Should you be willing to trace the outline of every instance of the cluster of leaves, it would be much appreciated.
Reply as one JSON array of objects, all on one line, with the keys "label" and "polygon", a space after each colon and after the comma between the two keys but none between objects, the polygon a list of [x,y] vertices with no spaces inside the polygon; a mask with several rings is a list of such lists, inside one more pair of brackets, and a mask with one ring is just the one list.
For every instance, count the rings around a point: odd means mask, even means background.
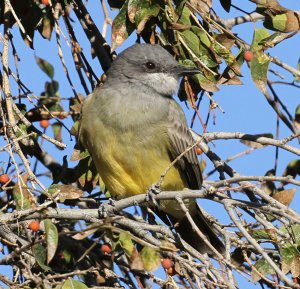
[{"label": "cluster of leaves", "polygon": [[[281,233],[291,235],[293,239],[293,243],[289,242],[283,242],[282,244],[278,244],[278,236],[275,230],[269,229],[270,230],[262,229],[254,230],[251,232],[252,236],[256,239],[258,243],[262,244],[263,242],[266,246],[269,244],[274,244],[278,245],[279,249],[279,254],[275,251],[269,252],[269,256],[277,262],[281,262],[282,270],[285,275],[291,272],[294,279],[300,276],[300,253],[299,249],[300,241],[300,225],[293,225],[289,227],[281,227],[280,231]],[[263,276],[268,275],[275,275],[276,273],[267,261],[263,257],[257,261],[251,272],[254,282],[260,281]]]},{"label": "cluster of leaves", "polygon": [[267,29],[283,32],[292,32],[300,30],[300,14],[292,10],[286,8],[279,4],[277,0],[263,0],[265,1],[257,0],[250,0],[258,5],[256,11],[261,14],[265,16],[264,25]]},{"label": "cluster of leaves", "polygon": [[[24,29],[24,30],[20,28],[20,32],[25,42],[33,49],[33,42],[34,34],[37,29],[41,35],[41,36],[49,40],[50,40],[55,21],[54,16],[51,10],[49,1],[41,0],[24,0],[26,1],[11,0],[10,3],[16,15],[17,19],[11,14],[10,18],[10,26],[13,26],[16,22],[18,20]],[[3,24],[4,20],[4,0],[0,4],[0,24]]]}]

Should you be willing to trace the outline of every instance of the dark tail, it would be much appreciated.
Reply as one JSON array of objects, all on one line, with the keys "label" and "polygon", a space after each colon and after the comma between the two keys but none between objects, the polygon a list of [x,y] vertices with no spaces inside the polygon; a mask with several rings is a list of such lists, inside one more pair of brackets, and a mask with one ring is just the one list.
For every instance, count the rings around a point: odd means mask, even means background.
[{"label": "dark tail", "polygon": [[[203,254],[204,253],[213,254],[212,250],[208,247],[205,243],[193,228],[186,217],[180,220],[177,220],[176,230],[180,234],[181,238],[194,248],[199,252]],[[222,254],[226,251],[224,245],[212,228],[208,223],[202,213],[200,209],[197,204],[198,211],[192,215],[193,220],[202,233],[206,236],[211,244]]]}]

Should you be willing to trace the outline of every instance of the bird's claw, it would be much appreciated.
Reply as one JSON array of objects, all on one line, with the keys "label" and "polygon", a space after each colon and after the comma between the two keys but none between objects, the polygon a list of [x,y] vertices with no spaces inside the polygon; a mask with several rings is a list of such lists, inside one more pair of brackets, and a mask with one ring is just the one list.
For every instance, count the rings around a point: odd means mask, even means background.
[{"label": "bird's claw", "polygon": [[152,202],[155,206],[159,208],[159,203],[156,201],[155,196],[159,194],[161,192],[160,188],[156,185],[153,185],[147,190],[146,195],[146,202]]},{"label": "bird's claw", "polygon": [[115,214],[114,200],[110,199],[109,200],[109,201],[101,204],[98,210],[99,218],[101,219],[106,218]]}]

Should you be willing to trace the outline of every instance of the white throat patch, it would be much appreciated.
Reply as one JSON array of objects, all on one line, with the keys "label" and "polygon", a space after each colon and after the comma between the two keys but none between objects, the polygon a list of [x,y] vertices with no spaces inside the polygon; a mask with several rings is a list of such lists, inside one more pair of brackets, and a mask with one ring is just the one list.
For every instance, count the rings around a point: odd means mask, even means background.
[{"label": "white throat patch", "polygon": [[147,74],[147,78],[143,80],[143,84],[144,83],[150,87],[151,87],[159,93],[165,95],[172,95],[177,91],[178,87],[178,79],[171,75],[164,73],[159,72],[161,73],[155,73]]}]

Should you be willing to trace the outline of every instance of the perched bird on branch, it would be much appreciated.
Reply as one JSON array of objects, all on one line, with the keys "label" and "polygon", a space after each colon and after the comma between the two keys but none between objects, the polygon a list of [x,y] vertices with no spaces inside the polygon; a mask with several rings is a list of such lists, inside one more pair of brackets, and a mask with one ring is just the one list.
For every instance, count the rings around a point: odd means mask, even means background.
[{"label": "perched bird on branch", "polygon": [[[202,176],[194,148],[187,150],[193,146],[194,142],[188,128],[184,112],[172,96],[177,91],[179,78],[185,75],[196,73],[200,70],[183,67],[165,49],[158,45],[142,44],[136,44],[120,53],[107,72],[107,78],[103,86],[96,89],[84,102],[79,133],[79,141],[90,153],[98,171],[113,198],[118,199],[145,193],[151,186],[157,182],[170,164],[181,154],[186,151],[168,171],[163,179],[160,189],[166,191],[181,190],[185,188],[200,189],[202,184]],[[176,200],[162,200],[160,204],[160,210],[168,215],[170,219],[183,239],[201,253],[212,253],[210,249],[195,231]],[[185,199],[184,202],[196,225],[218,251],[223,252],[224,246],[204,217],[194,199]]]}]

